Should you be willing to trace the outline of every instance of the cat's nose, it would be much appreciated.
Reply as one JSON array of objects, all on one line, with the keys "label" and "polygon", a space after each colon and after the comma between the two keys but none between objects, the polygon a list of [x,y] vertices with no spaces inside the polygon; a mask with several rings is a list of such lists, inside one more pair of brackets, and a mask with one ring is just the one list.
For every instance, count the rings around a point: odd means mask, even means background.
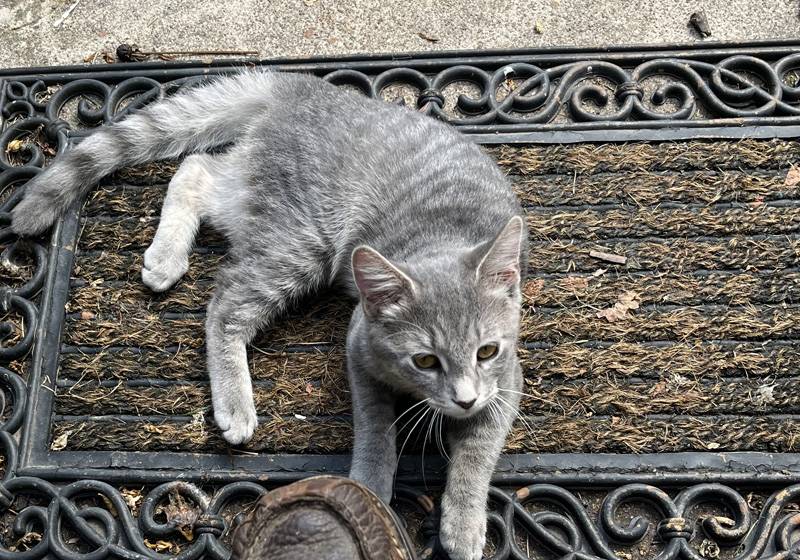
[{"label": "cat's nose", "polygon": [[465,410],[469,410],[475,403],[477,400],[477,398],[473,398],[472,400],[466,401],[459,400],[453,399],[454,402],[459,406]]}]

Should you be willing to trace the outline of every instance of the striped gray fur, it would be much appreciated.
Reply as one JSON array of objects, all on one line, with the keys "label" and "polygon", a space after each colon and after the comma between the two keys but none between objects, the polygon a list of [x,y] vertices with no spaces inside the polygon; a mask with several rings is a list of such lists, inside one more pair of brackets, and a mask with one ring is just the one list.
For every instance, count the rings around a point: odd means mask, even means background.
[{"label": "striped gray fur", "polygon": [[[443,500],[441,539],[454,560],[480,558],[485,539],[487,494],[490,477],[517,409],[522,380],[516,353],[527,234],[520,206],[502,172],[480,148],[445,124],[414,111],[349,93],[312,76],[250,72],[225,78],[157,102],[118,123],[97,130],[29,182],[24,199],[11,213],[14,231],[29,235],[40,233],[102,177],[123,166],[188,155],[171,181],[156,235],[145,254],[142,280],[154,291],[168,290],[185,273],[197,228],[206,219],[230,240],[229,262],[218,274],[216,290],[207,312],[207,356],[215,418],[226,439],[234,445],[249,440],[257,424],[245,345],[292,302],[325,286],[336,284],[357,299],[347,340],[348,372],[353,398],[355,439],[351,474],[389,501],[396,464],[396,432],[405,423],[430,435],[447,428],[448,481]],[[425,402],[396,423],[395,398],[405,393]],[[433,368],[420,366],[435,358]]]}]

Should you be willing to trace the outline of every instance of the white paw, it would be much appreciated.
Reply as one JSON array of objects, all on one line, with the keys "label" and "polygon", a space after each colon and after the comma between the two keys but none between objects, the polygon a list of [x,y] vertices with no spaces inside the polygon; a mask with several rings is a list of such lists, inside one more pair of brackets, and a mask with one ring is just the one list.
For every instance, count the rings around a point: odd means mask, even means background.
[{"label": "white paw", "polygon": [[149,288],[155,292],[161,292],[167,290],[172,286],[184,275],[188,269],[188,257],[182,254],[178,256],[171,251],[153,243],[144,253],[144,265],[142,269],[142,280]]},{"label": "white paw", "polygon": [[442,514],[439,533],[441,544],[452,560],[482,560],[486,538],[486,531],[487,519],[485,511],[469,512],[468,516],[463,512],[449,508],[445,508]]},{"label": "white paw", "polygon": [[241,444],[250,440],[258,423],[256,411],[252,403],[248,403],[235,407],[215,407],[214,416],[217,424],[223,433],[224,439],[233,445]]}]

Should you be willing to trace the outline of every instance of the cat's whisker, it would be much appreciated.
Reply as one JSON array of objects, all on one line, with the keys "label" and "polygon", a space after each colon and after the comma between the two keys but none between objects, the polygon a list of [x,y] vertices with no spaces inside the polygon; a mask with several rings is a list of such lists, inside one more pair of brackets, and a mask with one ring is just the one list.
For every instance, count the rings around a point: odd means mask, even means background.
[{"label": "cat's whisker", "polygon": [[430,398],[421,401],[413,405],[396,418],[394,422],[387,428],[386,433],[387,433],[406,415],[418,407],[425,404],[430,401]]},{"label": "cat's whisker", "polygon": [[519,411],[518,407],[514,406],[507,401],[500,395],[496,395],[497,402],[501,403],[508,407],[508,409],[514,413],[516,418],[518,418],[528,432],[528,433],[533,434],[534,430],[522,413]]},{"label": "cat's whisker", "polygon": [[[398,428],[398,434],[399,434],[406,430],[407,427],[424,416],[424,415],[428,409],[427,407],[423,407],[415,412],[409,420],[405,423],[404,423],[402,427]],[[409,430],[409,434],[411,433]]]},{"label": "cat's whisker", "polygon": [[436,416],[436,411],[434,411],[430,418],[428,423],[428,427],[426,435],[423,441],[422,454],[422,468],[423,484],[427,491],[427,487],[428,488],[427,484],[425,466],[425,455],[426,445],[428,441],[431,437],[434,423]]},{"label": "cat's whisker", "polygon": [[414,431],[420,423],[427,415],[432,409],[428,407],[422,411],[422,415],[418,418],[416,422],[409,431],[406,437],[398,455],[398,460],[402,455],[405,448],[410,438]]},{"label": "cat's whisker", "polygon": [[498,387],[497,390],[499,391],[516,394],[518,395],[536,399],[539,397],[534,396],[534,395],[514,390],[501,388]]},{"label": "cat's whisker", "polygon": [[493,399],[488,401],[486,407],[487,411],[493,422],[498,423],[497,413],[495,408],[496,404]]},{"label": "cat's whisker", "polygon": [[443,430],[443,426],[444,414],[440,412],[439,414],[438,433],[439,431],[438,439],[440,446],[440,450],[449,464],[451,460],[444,444]]},{"label": "cat's whisker", "polygon": [[493,400],[489,403],[493,413],[493,418],[498,426],[502,426],[503,422],[504,412],[500,408],[498,403]]}]

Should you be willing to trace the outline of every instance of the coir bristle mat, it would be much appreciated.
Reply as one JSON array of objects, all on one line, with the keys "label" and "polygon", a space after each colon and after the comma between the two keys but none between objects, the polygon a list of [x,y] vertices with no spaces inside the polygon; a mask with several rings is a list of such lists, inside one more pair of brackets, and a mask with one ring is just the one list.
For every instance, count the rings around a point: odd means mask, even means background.
[{"label": "coir bristle mat", "polygon": [[[528,425],[518,422],[505,450],[509,453],[593,452],[656,453],[697,450],[800,452],[800,272],[800,169],[800,142],[750,141],[546,146],[495,146],[489,150],[512,179],[526,208],[531,235],[530,277],[525,286],[525,303],[520,349],[529,396],[521,403]],[[229,451],[214,425],[204,359],[203,313],[213,288],[214,272],[224,255],[224,241],[214,232],[204,228],[186,278],[166,294],[152,295],[139,279],[141,256],[153,236],[172,165],[162,164],[121,172],[91,194],[84,210],[63,335],[51,448],[73,450],[165,450],[224,453]],[[256,341],[249,354],[261,424],[247,449],[275,453],[347,453],[351,447],[350,402],[343,370],[343,341],[352,304],[332,294],[307,302]]]}]

